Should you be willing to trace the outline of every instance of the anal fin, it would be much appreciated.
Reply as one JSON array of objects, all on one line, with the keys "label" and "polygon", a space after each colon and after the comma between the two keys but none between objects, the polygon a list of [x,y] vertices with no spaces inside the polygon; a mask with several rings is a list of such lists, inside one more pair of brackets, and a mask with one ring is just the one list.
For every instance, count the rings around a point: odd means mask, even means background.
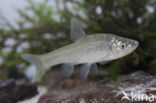
[{"label": "anal fin", "polygon": [[82,64],[82,67],[81,65],[80,70],[81,78],[84,79],[88,76],[90,70],[91,64]]},{"label": "anal fin", "polygon": [[98,68],[96,63],[92,64],[91,65],[90,71],[91,75],[95,75],[95,77],[98,73]]},{"label": "anal fin", "polygon": [[64,64],[63,63],[62,68],[65,73],[64,73],[66,77],[71,77],[74,70],[74,64]]}]

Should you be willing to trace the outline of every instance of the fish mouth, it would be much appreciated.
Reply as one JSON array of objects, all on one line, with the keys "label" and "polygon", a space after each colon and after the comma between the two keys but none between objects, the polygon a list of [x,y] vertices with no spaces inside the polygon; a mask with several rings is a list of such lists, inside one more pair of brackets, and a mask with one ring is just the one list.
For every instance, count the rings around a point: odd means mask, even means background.
[{"label": "fish mouth", "polygon": [[134,41],[133,44],[134,46],[138,47],[139,43],[138,41]]},{"label": "fish mouth", "polygon": [[135,40],[133,40],[132,45],[131,43],[132,47],[128,54],[132,53],[139,45],[139,42]]},{"label": "fish mouth", "polygon": [[135,50],[139,45],[139,42],[135,40],[134,41],[132,44],[132,48],[129,54]]},{"label": "fish mouth", "polygon": [[134,51],[139,45],[139,42],[135,40],[134,41],[132,45],[134,47]]}]

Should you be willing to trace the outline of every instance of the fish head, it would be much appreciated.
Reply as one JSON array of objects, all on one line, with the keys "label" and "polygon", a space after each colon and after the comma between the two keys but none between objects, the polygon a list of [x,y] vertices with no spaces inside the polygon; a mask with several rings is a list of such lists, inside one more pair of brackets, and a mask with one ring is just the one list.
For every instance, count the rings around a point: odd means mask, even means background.
[{"label": "fish head", "polygon": [[112,42],[111,48],[112,52],[111,54],[113,58],[114,57],[116,59],[127,55],[134,51],[137,47],[138,47],[139,43],[138,41],[126,38],[118,36],[117,36],[113,38],[111,42]]}]

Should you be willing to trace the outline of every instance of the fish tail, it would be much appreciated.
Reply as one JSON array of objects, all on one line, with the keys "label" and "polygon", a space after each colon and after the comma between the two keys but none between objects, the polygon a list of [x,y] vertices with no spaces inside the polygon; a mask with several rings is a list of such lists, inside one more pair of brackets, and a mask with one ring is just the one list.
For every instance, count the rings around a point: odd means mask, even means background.
[{"label": "fish tail", "polygon": [[37,69],[36,72],[36,73],[33,78],[32,81],[33,82],[39,82],[42,78],[42,77],[46,72],[48,68],[47,66],[46,68],[46,66],[43,61],[42,62],[41,56],[37,55],[27,54],[22,54],[21,57],[22,58],[28,62],[35,65]]}]

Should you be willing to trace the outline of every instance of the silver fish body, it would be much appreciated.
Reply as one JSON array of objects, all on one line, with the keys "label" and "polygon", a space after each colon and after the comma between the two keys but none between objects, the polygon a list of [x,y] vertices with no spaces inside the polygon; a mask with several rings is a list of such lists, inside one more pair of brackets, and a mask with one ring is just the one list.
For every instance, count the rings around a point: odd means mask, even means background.
[{"label": "silver fish body", "polygon": [[55,65],[61,64],[65,64],[64,67],[68,73],[70,77],[72,73],[74,68],[74,65],[81,64],[83,64],[81,68],[80,67],[82,79],[83,78],[86,78],[90,70],[97,73],[97,67],[96,63],[101,62],[105,62],[120,58],[121,57],[122,57],[129,54],[136,49],[139,44],[136,40],[129,39],[112,34],[107,34],[103,33],[99,34],[95,34],[87,36],[85,34],[82,28],[77,20],[72,19],[71,22],[71,39],[75,42],[71,44],[55,50],[49,53],[42,55],[38,56],[29,54],[23,54],[22,57],[25,60],[36,65],[36,66],[39,70],[39,71],[35,77],[35,81],[40,80],[41,76],[44,75],[47,70],[51,67]]},{"label": "silver fish body", "polygon": [[114,42],[115,40],[122,41],[126,42],[126,38],[125,38],[111,34],[93,34],[95,35],[90,35],[85,37],[81,39],[76,42],[61,48],[49,53],[42,56],[42,59],[45,63],[47,65],[50,67],[57,64],[67,63],[76,64],[93,63],[101,62],[104,61],[108,61],[119,58],[122,56],[124,56],[130,53],[138,46],[138,42],[133,40],[127,39],[128,40],[127,43],[130,42],[134,42],[134,44],[132,44],[131,48],[128,48],[128,51],[119,51],[118,48],[113,47],[115,42]]},{"label": "silver fish body", "polygon": [[76,42],[61,48],[49,53],[42,56],[43,61],[49,66],[55,65],[57,64],[68,63],[77,64],[90,63],[94,63],[99,62],[104,60],[105,59],[103,58],[108,59],[107,57],[111,50],[110,49],[111,43],[109,42],[108,35],[102,34],[95,34],[97,35],[93,35],[87,36],[81,39]]}]

